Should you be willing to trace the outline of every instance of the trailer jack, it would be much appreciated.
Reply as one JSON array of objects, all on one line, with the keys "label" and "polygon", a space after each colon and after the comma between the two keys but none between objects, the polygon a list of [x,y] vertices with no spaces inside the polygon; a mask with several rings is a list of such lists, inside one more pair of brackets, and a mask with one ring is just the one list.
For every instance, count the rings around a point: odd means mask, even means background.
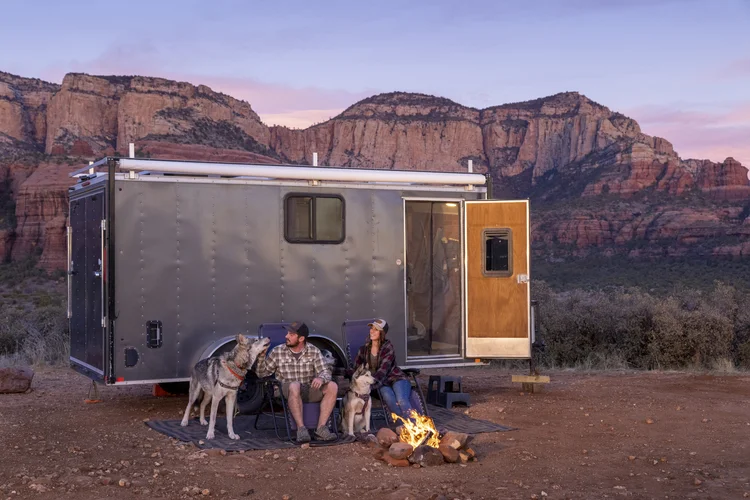
[{"label": "trailer jack", "polygon": [[[83,402],[87,404],[92,404],[101,402],[100,396],[99,394],[98,387],[95,381],[92,381],[92,385],[89,389],[87,397]],[[93,397],[91,396],[93,392]]]}]

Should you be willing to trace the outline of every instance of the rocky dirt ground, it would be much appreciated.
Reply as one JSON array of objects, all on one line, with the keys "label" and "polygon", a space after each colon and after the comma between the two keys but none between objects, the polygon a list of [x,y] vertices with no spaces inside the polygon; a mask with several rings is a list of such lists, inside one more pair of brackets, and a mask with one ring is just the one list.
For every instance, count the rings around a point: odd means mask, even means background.
[{"label": "rocky dirt ground", "polygon": [[148,387],[104,388],[99,404],[85,404],[89,381],[65,368],[38,370],[30,393],[0,396],[0,498],[145,498],[304,499],[313,498],[458,499],[709,498],[750,498],[750,378],[747,374],[718,376],[692,373],[601,373],[551,372],[552,382],[539,394],[522,393],[507,371],[491,367],[443,371],[464,376],[464,387],[473,395],[469,415],[515,427],[515,431],[478,435],[473,444],[480,461],[427,468],[393,468],[373,459],[370,450],[360,443],[332,447],[237,453],[204,452],[150,430],[143,422],[148,419],[177,419],[186,404],[185,397],[153,397]]}]

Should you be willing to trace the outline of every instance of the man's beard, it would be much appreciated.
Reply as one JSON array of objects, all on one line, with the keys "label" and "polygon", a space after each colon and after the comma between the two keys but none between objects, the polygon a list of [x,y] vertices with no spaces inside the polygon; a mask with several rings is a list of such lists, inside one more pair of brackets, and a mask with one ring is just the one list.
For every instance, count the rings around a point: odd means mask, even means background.
[{"label": "man's beard", "polygon": [[300,343],[298,339],[296,342],[292,343],[292,341],[288,340],[287,339],[286,344],[287,346],[293,348],[297,347]]}]

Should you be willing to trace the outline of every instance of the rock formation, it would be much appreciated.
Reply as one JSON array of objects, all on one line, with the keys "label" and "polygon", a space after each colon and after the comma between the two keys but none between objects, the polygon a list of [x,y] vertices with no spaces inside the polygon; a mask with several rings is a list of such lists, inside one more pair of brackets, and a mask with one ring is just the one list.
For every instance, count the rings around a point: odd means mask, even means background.
[{"label": "rock formation", "polygon": [[104,154],[125,154],[133,141],[140,156],[235,162],[311,164],[313,152],[318,152],[320,164],[364,168],[465,171],[469,159],[477,172],[490,172],[497,197],[532,198],[533,247],[537,255],[585,255],[592,252],[619,253],[633,257],[676,256],[692,254],[750,256],[750,185],[746,168],[730,157],[720,164],[706,160],[681,159],[667,140],[643,134],[635,121],[574,92],[483,109],[470,108],[446,99],[419,94],[395,93],[377,95],[360,101],[329,121],[301,130],[265,126],[249,104],[203,86],[151,77],[109,77],[67,74],[61,86],[0,72],[0,258],[37,254],[47,269],[63,268],[68,171]]}]

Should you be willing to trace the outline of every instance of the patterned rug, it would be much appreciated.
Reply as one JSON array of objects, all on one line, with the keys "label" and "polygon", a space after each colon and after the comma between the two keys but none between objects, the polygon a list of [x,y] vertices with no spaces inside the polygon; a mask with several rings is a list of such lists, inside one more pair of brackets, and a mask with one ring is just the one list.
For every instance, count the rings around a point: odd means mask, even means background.
[{"label": "patterned rug", "polygon": [[[151,420],[146,422],[147,426],[161,433],[184,442],[191,442],[197,447],[203,449],[216,448],[228,451],[253,450],[266,450],[298,447],[299,444],[278,438],[273,430],[270,415],[261,416],[259,423],[263,430],[254,430],[255,415],[240,415],[234,418],[234,431],[240,436],[240,440],[232,440],[228,438],[225,417],[217,418],[214,440],[205,440],[207,427],[199,424],[198,419],[191,419],[187,427],[180,427],[180,420]],[[459,410],[452,410],[428,404],[429,413],[439,431],[448,430],[470,434],[509,431],[515,429],[488,421],[471,418]],[[333,446],[355,442],[355,437],[340,434],[339,439],[332,442],[312,441],[310,446]],[[284,438],[286,433],[283,418],[277,417],[280,433]],[[385,426],[383,418],[376,418],[373,423],[376,429]]]}]

